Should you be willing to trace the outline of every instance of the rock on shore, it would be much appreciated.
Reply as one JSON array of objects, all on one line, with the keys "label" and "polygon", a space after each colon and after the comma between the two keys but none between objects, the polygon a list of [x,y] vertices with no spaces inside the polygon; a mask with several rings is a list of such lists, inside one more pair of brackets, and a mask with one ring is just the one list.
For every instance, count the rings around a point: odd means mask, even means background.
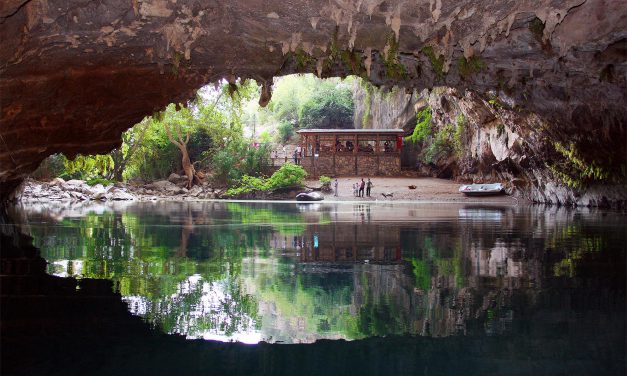
[{"label": "rock on shore", "polygon": [[220,192],[213,189],[206,183],[194,186],[190,189],[185,188],[185,177],[173,174],[166,180],[162,180],[142,185],[134,185],[123,183],[117,183],[106,186],[99,184],[91,186],[82,180],[65,180],[60,178],[56,178],[49,182],[42,182],[31,180],[26,181],[22,192],[18,199],[25,202],[32,201],[113,201],[152,200],[172,198],[183,199],[210,199],[217,198]]}]

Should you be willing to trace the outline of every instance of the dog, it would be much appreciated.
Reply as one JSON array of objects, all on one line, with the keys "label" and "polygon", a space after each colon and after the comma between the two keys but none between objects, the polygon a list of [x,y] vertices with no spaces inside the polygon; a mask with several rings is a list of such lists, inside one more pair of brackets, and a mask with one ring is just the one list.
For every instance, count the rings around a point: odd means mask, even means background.
[{"label": "dog", "polygon": [[381,193],[384,198],[391,198],[393,197],[393,193]]}]

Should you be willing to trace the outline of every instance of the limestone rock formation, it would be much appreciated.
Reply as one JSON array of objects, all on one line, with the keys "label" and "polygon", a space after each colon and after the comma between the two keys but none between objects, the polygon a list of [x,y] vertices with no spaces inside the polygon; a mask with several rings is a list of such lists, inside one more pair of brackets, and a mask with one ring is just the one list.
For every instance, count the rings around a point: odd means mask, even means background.
[{"label": "limestone rock formation", "polygon": [[[0,200],[5,200],[18,184],[49,154],[104,153],[119,144],[121,132],[170,102],[185,101],[201,86],[227,76],[249,77],[268,84],[273,76],[297,72],[314,72],[321,76],[361,75],[377,85],[399,85],[420,90],[438,85],[485,92],[490,89],[506,93],[518,106],[534,112],[556,126],[566,140],[580,137],[603,140],[588,147],[623,147],[617,158],[625,158],[623,140],[626,121],[626,4],[618,0],[507,0],[413,1],[405,0],[313,1],[297,0],[283,1],[149,0],[80,2],[75,0],[11,0],[0,3],[0,185]],[[262,101],[267,104],[271,91],[266,84]]]}]

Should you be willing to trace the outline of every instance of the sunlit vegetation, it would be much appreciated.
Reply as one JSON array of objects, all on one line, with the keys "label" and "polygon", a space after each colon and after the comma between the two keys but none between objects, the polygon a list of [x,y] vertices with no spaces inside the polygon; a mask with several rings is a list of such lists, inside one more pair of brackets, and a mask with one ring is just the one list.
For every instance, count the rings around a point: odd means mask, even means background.
[{"label": "sunlit vegetation", "polygon": [[610,173],[605,169],[596,161],[588,162],[583,158],[572,143],[566,146],[559,142],[555,142],[553,145],[555,149],[562,157],[562,161],[555,161],[547,164],[547,166],[560,181],[572,188],[584,188],[594,182],[601,182],[610,180]]},{"label": "sunlit vegetation", "polygon": [[455,125],[447,124],[443,127],[439,129],[433,127],[432,122],[432,111],[430,107],[426,107],[417,113],[417,122],[413,133],[406,140],[415,143],[419,143],[422,148],[419,156],[419,160],[425,163],[434,163],[441,159],[455,155],[462,158],[464,152],[463,147],[467,121],[463,114],[459,114],[456,118]]},{"label": "sunlit vegetation", "polygon": [[411,136],[408,137],[408,140],[415,143],[418,142],[423,142],[427,140],[432,134],[432,110],[428,106],[418,112],[416,116],[417,120],[416,126]]},{"label": "sunlit vegetation", "polygon": [[269,191],[273,191],[285,188],[295,187],[302,187],[304,180],[307,175],[306,171],[301,166],[290,163],[286,163],[277,171],[268,178],[257,177],[245,175],[238,182],[235,187],[231,188],[226,191],[226,196],[240,196],[240,195],[254,192]]},{"label": "sunlit vegetation", "polygon": [[[321,80],[312,75],[299,75],[297,76],[288,76],[277,80],[272,100],[264,112],[263,117],[281,124],[291,124],[294,129],[313,128],[351,128],[353,121],[353,103],[350,80],[331,79]],[[282,132],[281,138],[286,139],[283,135],[290,132]]]},{"label": "sunlit vegetation", "polygon": [[185,175],[197,185],[206,174],[211,182],[220,186],[230,186],[242,180],[244,176],[259,178],[269,175],[272,163],[270,159],[272,150],[280,149],[277,145],[297,142],[296,131],[305,128],[319,128],[352,127],[353,119],[352,78],[347,80],[333,79],[321,80],[310,74],[283,77],[275,80],[272,100],[265,109],[258,106],[260,90],[256,82],[252,80],[229,83],[225,81],[201,89],[194,100],[183,104],[170,104],[164,110],[147,117],[123,134],[121,146],[107,155],[79,155],[70,160],[62,155],[50,156],[32,176],[47,180],[58,176],[65,179],[80,179],[104,184],[131,180],[148,181],[167,178],[171,173]]}]

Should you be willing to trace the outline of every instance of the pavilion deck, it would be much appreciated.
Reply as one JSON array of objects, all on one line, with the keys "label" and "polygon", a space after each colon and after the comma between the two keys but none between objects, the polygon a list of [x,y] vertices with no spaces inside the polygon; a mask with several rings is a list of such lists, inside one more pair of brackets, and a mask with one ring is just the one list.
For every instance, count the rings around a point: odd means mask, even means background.
[{"label": "pavilion deck", "polygon": [[401,129],[306,129],[298,132],[301,136],[301,155],[300,163],[311,176],[325,175],[330,176],[398,176],[401,171],[401,158],[402,138],[405,132]]}]

